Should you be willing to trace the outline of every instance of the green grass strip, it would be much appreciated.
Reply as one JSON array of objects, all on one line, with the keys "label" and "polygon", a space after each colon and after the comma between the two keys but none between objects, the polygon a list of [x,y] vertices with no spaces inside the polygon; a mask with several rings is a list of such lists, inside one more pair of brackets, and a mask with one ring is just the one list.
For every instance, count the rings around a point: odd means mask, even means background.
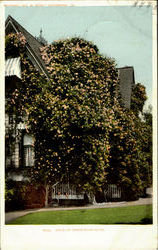
[{"label": "green grass strip", "polygon": [[65,210],[57,211],[51,211],[35,212],[18,218],[7,223],[10,225],[26,225],[31,224],[35,225],[58,224],[95,224],[104,224],[102,225],[109,224],[152,224],[152,205],[142,205],[138,206],[132,206],[122,207],[108,208],[86,209]]}]

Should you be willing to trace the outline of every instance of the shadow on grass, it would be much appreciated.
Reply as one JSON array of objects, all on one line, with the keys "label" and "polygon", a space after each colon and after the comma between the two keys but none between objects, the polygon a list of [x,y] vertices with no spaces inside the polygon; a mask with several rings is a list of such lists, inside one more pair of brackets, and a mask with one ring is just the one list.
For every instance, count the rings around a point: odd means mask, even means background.
[{"label": "shadow on grass", "polygon": [[117,222],[113,224],[127,224],[136,225],[140,225],[141,224],[142,225],[153,224],[153,222],[152,218],[144,218],[142,219],[138,222],[127,222],[129,223],[123,222]]}]

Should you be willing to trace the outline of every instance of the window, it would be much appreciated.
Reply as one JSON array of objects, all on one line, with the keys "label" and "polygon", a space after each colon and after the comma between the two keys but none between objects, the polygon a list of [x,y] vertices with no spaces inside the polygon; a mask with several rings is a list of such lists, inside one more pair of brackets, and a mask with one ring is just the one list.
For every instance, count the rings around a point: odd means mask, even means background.
[{"label": "window", "polygon": [[33,144],[34,146],[34,141],[33,136],[29,135],[30,134],[25,134],[23,140],[24,152],[23,150],[24,154],[24,166],[33,166],[34,164],[34,149]]}]

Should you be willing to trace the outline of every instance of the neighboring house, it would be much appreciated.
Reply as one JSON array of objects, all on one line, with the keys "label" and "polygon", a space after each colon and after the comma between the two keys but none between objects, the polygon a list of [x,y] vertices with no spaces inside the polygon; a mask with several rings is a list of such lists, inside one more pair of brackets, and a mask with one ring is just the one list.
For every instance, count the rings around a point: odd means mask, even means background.
[{"label": "neighboring house", "polygon": [[[13,114],[9,116],[6,112],[6,166],[8,174],[7,178],[11,178],[16,181],[23,181],[28,178],[25,175],[26,168],[34,165],[34,159],[33,136],[26,133],[26,129],[24,124],[20,123],[16,126],[15,126]],[[6,21],[5,28],[6,35],[13,33],[21,32],[26,39],[26,45],[27,55],[30,60],[36,69],[37,69],[42,73],[49,79],[49,74],[41,57],[39,48],[43,46],[46,42],[42,35],[41,31],[38,39],[34,37],[15,20],[9,15]],[[10,58],[6,58],[5,75],[6,102],[7,102],[8,94],[9,92],[14,90],[20,83],[21,79],[21,71],[20,58],[12,58],[8,57]],[[132,87],[135,83],[134,75],[134,71],[133,67],[123,67],[118,69],[120,80],[120,91],[125,108],[130,108],[131,97]],[[58,199],[77,200],[83,200],[84,196],[83,194],[78,194],[76,189],[70,185],[63,184],[52,187],[53,192],[51,197],[54,199]],[[112,198],[114,199],[121,198],[121,190],[116,187],[116,185],[111,185],[105,192],[108,200]],[[13,146],[8,145],[7,140],[9,140],[7,133],[8,129],[12,130],[12,135],[15,142]]]}]

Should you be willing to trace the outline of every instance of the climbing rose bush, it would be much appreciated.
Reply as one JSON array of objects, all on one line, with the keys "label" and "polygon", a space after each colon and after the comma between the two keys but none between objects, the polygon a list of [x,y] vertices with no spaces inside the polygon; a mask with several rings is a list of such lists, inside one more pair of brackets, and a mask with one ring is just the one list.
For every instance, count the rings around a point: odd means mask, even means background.
[{"label": "climbing rose bush", "polygon": [[[142,189],[142,182],[140,172],[141,148],[137,140],[136,133],[139,133],[135,124],[137,118],[135,113],[122,107],[119,100],[118,86],[119,82],[115,61],[99,54],[97,47],[92,43],[80,38],[71,38],[73,39],[60,40],[44,47],[40,48],[41,57],[45,64],[49,75],[49,79],[35,69],[27,57],[23,46],[19,45],[19,54],[21,58],[22,66],[22,79],[21,84],[11,95],[7,108],[8,112],[14,112],[16,116],[25,118],[28,133],[34,134],[35,140],[35,163],[30,172],[31,178],[37,182],[43,182],[47,184],[52,184],[61,181],[66,183],[70,182],[83,189],[93,193],[103,188],[109,183],[116,183],[124,189],[129,191],[132,197],[136,192],[139,197]],[[16,47],[17,43],[12,43],[12,37],[9,41]]]}]

